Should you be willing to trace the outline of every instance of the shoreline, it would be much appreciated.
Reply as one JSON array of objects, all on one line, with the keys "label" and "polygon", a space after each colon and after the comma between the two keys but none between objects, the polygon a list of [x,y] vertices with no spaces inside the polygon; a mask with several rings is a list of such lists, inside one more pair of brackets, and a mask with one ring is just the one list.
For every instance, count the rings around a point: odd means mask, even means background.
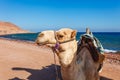
[{"label": "shoreline", "polygon": [[[24,42],[31,44],[35,44],[35,41],[24,40],[14,39],[10,38],[0,37],[0,39],[7,40],[15,41]],[[110,53],[115,54],[120,54],[120,50],[114,50],[108,49],[104,49],[104,53],[108,53],[107,54],[109,53],[112,54]]]}]

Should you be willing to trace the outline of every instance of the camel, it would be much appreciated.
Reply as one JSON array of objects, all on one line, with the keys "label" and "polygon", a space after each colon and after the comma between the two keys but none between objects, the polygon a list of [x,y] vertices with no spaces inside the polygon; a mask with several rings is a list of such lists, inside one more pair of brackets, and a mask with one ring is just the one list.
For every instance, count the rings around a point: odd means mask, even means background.
[{"label": "camel", "polygon": [[[76,50],[78,49],[78,45],[76,39],[76,35],[77,31],[75,30],[73,30],[68,28],[65,28],[61,29],[57,31],[52,30],[42,31],[38,36],[36,40],[36,43],[39,45],[50,45],[48,46],[52,48],[55,47],[56,53],[59,59],[60,65],[61,65],[61,69],[62,79],[65,80],[99,80],[99,72],[98,70],[100,66],[100,63],[103,62],[103,58],[101,61],[99,54],[96,54],[97,56],[96,61],[93,58],[95,58],[96,56],[94,57],[94,55],[91,55],[90,49],[87,48],[89,47],[85,47],[83,46],[82,45],[81,50]],[[57,43],[57,47],[56,49],[56,45]]]}]

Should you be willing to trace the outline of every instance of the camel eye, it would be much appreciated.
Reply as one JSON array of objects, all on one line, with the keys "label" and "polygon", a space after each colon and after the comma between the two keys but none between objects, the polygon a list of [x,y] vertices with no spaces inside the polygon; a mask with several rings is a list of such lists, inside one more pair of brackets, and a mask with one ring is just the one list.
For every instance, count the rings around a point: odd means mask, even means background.
[{"label": "camel eye", "polygon": [[60,38],[63,38],[63,35],[59,35]]},{"label": "camel eye", "polygon": [[57,35],[58,39],[61,39],[65,36],[62,35]]}]

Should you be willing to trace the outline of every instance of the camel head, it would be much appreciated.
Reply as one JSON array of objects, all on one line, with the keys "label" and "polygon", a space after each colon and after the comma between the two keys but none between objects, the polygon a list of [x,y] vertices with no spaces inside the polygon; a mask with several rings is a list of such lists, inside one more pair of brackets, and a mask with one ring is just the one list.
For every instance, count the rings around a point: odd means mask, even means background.
[{"label": "camel head", "polygon": [[[72,40],[70,39],[75,39],[76,37],[76,31],[69,28],[64,28],[57,31],[50,30],[44,31],[42,31],[42,32],[38,34],[38,36],[36,40],[36,43],[39,45],[49,45],[49,47],[54,47],[52,46],[54,45],[58,42],[61,43],[65,41]],[[50,44],[54,44],[52,45]]]},{"label": "camel head", "polygon": [[[75,38],[76,38],[76,30],[73,30],[69,28],[65,28],[61,29],[57,31],[52,31],[54,30],[48,31],[44,31],[39,34],[37,40],[36,38],[36,43],[39,45],[49,45],[47,46],[51,47],[57,51],[56,52],[56,53],[59,59],[61,65],[68,66],[66,65],[70,64],[73,59],[75,53],[77,49],[77,42]],[[58,47],[59,46],[56,50],[56,48],[56,44],[59,43]]]}]

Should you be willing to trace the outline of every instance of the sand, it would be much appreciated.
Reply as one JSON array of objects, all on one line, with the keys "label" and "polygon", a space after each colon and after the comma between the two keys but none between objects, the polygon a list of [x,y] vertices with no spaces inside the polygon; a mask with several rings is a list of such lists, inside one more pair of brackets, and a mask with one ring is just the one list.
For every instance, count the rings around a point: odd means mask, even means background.
[{"label": "sand", "polygon": [[[5,39],[0,39],[0,80],[55,80],[55,76],[54,61],[53,54],[51,49],[45,46],[37,46],[36,44],[29,42],[18,41]],[[107,58],[105,64],[104,62],[103,70],[100,74],[101,78],[101,80],[120,80],[120,64],[114,64],[114,62],[110,63],[111,61],[110,62]],[[59,66],[58,60],[57,58],[57,63]],[[117,60],[120,61],[120,59]]]}]

